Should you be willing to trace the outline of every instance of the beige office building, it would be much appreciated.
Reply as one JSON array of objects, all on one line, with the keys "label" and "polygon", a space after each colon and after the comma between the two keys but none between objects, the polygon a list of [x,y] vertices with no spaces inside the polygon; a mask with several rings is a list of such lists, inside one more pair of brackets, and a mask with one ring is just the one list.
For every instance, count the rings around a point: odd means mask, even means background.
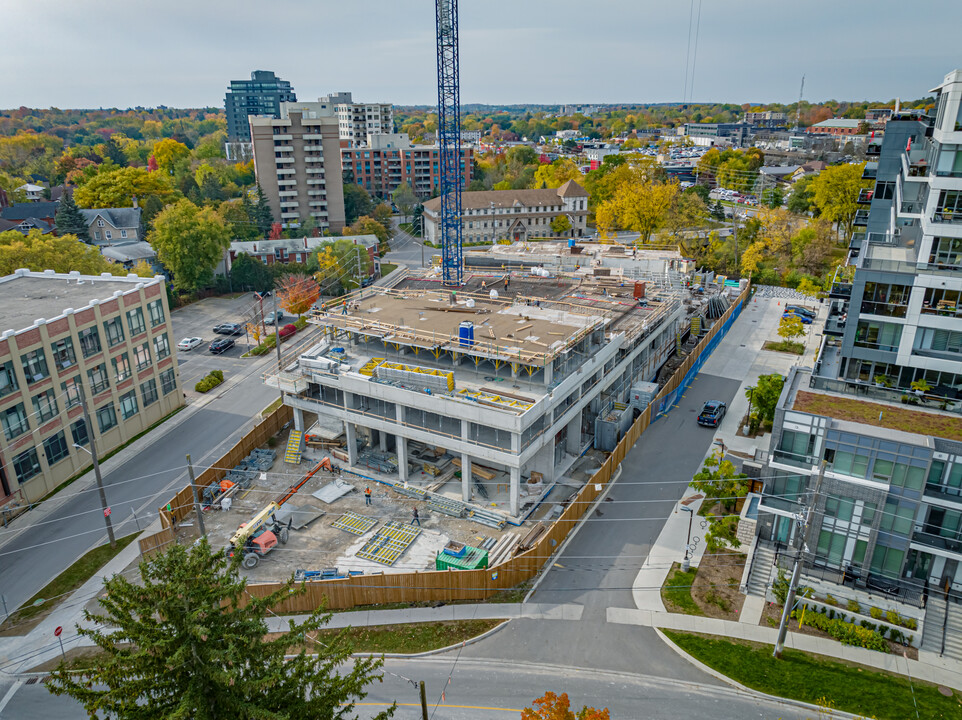
[{"label": "beige office building", "polygon": [[256,178],[270,204],[274,218],[287,227],[297,227],[309,218],[313,218],[320,229],[342,230],[345,223],[338,123],[334,106],[330,103],[281,103],[280,117],[249,116]]}]

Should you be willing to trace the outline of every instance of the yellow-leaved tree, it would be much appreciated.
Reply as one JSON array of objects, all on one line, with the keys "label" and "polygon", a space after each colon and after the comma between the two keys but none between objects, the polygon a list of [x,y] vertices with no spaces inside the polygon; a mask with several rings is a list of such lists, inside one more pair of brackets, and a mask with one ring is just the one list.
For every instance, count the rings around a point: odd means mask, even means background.
[{"label": "yellow-leaved tree", "polygon": [[26,236],[18,231],[0,232],[0,275],[8,275],[21,268],[37,271],[52,270],[63,273],[75,270],[87,275],[97,275],[106,272],[116,275],[127,275],[127,270],[121,266],[113,263],[104,258],[96,247],[82,242],[74,235],[70,234],[60,236],[44,235],[38,230],[31,230]]},{"label": "yellow-leaved tree", "polygon": [[312,276],[299,274],[288,274],[279,279],[277,286],[277,297],[282,308],[299,317],[309,310],[319,297],[320,291],[318,282]]},{"label": "yellow-leaved tree", "polygon": [[625,183],[620,186],[612,198],[601,205],[596,212],[596,224],[600,233],[607,237],[613,229],[622,229],[639,233],[637,244],[648,244],[652,236],[664,223],[679,190],[678,182],[667,182],[637,180],[630,183]]},{"label": "yellow-leaved tree", "polygon": [[562,157],[549,164],[541,164],[535,172],[533,187],[538,188],[556,188],[573,179],[580,181],[583,177],[576,163],[568,157]]}]

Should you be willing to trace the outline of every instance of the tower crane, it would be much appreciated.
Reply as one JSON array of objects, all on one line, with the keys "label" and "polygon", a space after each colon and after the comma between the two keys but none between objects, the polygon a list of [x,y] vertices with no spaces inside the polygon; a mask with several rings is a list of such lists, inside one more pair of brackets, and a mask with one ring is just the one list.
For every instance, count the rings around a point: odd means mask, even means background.
[{"label": "tower crane", "polygon": [[805,80],[805,75],[802,75],[799,97],[796,112],[795,133],[799,132],[800,128],[800,124],[801,104],[803,95]]},{"label": "tower crane", "polygon": [[438,130],[437,135],[440,153],[440,168],[439,189],[441,201],[439,231],[442,254],[442,280],[445,285],[461,287],[463,280],[462,229],[462,201],[461,196],[463,180],[461,149],[461,126],[459,81],[458,0],[436,0],[437,62],[438,88]]}]

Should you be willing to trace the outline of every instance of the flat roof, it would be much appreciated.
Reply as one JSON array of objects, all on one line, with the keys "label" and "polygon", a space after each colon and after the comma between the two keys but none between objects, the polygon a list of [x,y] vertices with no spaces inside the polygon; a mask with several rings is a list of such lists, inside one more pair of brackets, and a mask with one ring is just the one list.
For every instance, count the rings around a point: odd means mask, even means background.
[{"label": "flat roof", "polygon": [[32,326],[37,319],[52,319],[63,315],[66,309],[79,310],[88,306],[95,300],[101,301],[111,298],[117,291],[124,292],[131,290],[139,283],[147,285],[157,282],[156,278],[112,276],[94,276],[74,274],[41,273],[18,270],[15,274],[0,278],[0,333],[9,330],[17,331]]}]

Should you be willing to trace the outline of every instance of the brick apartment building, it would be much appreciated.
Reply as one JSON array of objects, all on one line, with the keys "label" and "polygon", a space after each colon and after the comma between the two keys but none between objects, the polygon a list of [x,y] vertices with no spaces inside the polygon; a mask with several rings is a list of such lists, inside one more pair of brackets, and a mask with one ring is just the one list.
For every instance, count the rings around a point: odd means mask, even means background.
[{"label": "brick apartment building", "polygon": [[297,227],[309,218],[313,218],[320,229],[341,230],[345,223],[338,128],[338,121],[331,103],[281,103],[280,118],[255,116],[249,118],[256,178],[269,202],[274,218],[287,227]]},{"label": "brick apartment building", "polygon": [[[391,134],[372,134],[368,136],[367,146],[358,148],[341,148],[342,169],[351,181],[363,187],[373,195],[387,199],[402,182],[407,182],[419,198],[429,198],[440,185],[440,148],[436,145],[428,146],[412,145],[406,133]],[[466,186],[473,180],[473,148],[462,146],[462,175]]]},{"label": "brick apartment building", "polygon": [[[155,278],[100,276],[19,270],[0,279],[0,393],[0,503],[36,501],[90,464],[90,454],[74,445],[87,447],[94,441],[101,456],[128,441],[185,403],[176,364],[163,276]],[[85,424],[81,404],[81,386],[86,397],[93,428]],[[40,318],[24,327],[24,317]]]}]

